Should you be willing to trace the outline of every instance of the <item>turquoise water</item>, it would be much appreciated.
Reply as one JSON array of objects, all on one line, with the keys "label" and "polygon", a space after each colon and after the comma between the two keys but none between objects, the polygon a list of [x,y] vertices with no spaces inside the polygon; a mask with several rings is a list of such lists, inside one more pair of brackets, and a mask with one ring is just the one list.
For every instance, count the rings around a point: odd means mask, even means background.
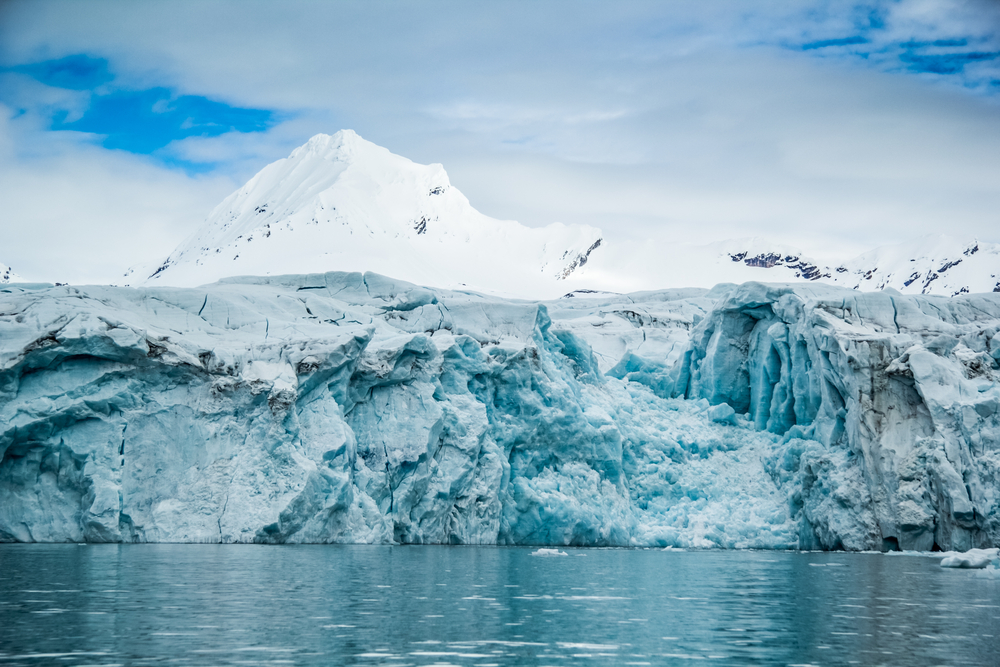
[{"label": "turquoise water", "polygon": [[976,577],[975,572],[944,570],[932,558],[867,554],[759,552],[671,552],[639,550],[566,550],[568,557],[532,557],[531,549],[456,547],[137,545],[0,545],[0,665],[576,665],[792,665],[995,665],[1000,663],[1000,582]]}]

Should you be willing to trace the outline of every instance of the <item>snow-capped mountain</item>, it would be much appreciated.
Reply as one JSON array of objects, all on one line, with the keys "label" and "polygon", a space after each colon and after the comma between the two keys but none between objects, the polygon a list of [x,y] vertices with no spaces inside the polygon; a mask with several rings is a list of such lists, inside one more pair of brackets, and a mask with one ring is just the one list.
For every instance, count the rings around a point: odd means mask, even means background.
[{"label": "snow-capped mountain", "polygon": [[267,166],[211,213],[203,226],[165,259],[133,267],[125,277],[127,284],[195,286],[238,275],[274,275],[331,271],[371,271],[434,287],[475,290],[500,295],[543,300],[579,290],[623,292],[682,287],[711,287],[719,283],[820,281],[869,292],[890,287],[904,293],[947,295],[1000,291],[1000,245],[935,236],[878,248],[841,263],[818,262],[795,248],[759,238],[741,238],[701,245],[660,242],[619,242],[591,226],[555,224],[532,229],[512,221],[495,220],[477,211],[449,181],[442,165],[420,165],[365,140],[352,131],[343,130],[333,135],[318,134],[286,158]]},{"label": "snow-capped mountain", "polygon": [[203,226],[151,271],[134,268],[126,278],[131,284],[193,286],[235,275],[271,275],[330,271],[373,271],[431,286],[476,289],[513,295],[555,295],[569,290],[558,284],[583,266],[602,242],[600,230],[588,226],[553,224],[543,228],[530,228],[511,221],[495,220],[476,211],[463,194],[451,185],[442,165],[419,165],[361,138],[351,130],[344,130],[332,135],[318,134],[286,158],[269,165],[214,209]]},{"label": "snow-capped mountain", "polygon": [[967,293],[1000,292],[1000,245],[976,241],[964,242],[945,235],[929,235],[904,243],[882,246],[835,266],[824,266],[803,256],[800,252],[787,248],[762,246],[756,239],[753,243],[727,242],[723,252],[735,263],[754,268],[773,270],[777,280],[785,281],[808,280],[838,284],[862,291],[879,291],[889,287],[903,293],[954,296]]},{"label": "snow-capped mountain", "polygon": [[1000,292],[1000,245],[975,241],[964,243],[947,235],[923,237],[907,243],[879,247],[833,269],[830,281],[863,291],[881,290],[890,287],[903,293],[954,296],[967,293]]},{"label": "snow-capped mountain", "polygon": [[623,291],[646,290],[667,287],[710,287],[719,283],[768,282],[819,282],[836,284],[866,292],[892,288],[902,293],[952,296],[969,293],[1000,292],[1000,245],[976,241],[964,242],[945,236],[927,236],[907,242],[879,247],[848,261],[830,264],[812,259],[798,249],[757,238],[734,239],[703,245],[634,244],[626,249],[609,240],[601,253],[569,282],[591,281],[584,288]]},{"label": "snow-capped mountain", "polygon": [[10,267],[0,262],[0,284],[5,284],[15,282],[22,282],[23,280],[18,274],[14,273]]}]

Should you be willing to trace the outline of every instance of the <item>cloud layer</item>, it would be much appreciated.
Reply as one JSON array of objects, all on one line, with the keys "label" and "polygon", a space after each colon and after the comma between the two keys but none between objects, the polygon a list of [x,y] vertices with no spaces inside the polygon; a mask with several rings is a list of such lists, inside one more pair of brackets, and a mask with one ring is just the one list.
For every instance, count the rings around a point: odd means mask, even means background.
[{"label": "cloud layer", "polygon": [[[128,264],[166,253],[199,224],[213,204],[268,162],[286,155],[313,134],[351,127],[368,139],[419,162],[442,162],[456,184],[482,212],[535,225],[558,221],[590,223],[621,239],[704,240],[756,235],[799,246],[813,254],[855,252],[880,243],[940,231],[1000,242],[1000,9],[995,3],[905,0],[880,3],[615,3],[328,3],[8,3],[0,6],[0,87],[5,91],[0,196],[11,203],[3,222],[0,259],[24,275],[70,280],[113,280]],[[51,268],[52,251],[65,242],[57,272]]]}]

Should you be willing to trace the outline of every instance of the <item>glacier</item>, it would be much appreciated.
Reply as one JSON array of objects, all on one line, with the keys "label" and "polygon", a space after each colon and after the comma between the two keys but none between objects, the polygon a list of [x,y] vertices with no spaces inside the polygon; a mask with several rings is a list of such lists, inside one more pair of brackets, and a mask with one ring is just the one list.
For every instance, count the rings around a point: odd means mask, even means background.
[{"label": "glacier", "polygon": [[[704,399],[748,414],[756,429],[821,444],[824,452],[811,467],[807,484],[826,488],[824,494],[801,500],[806,517],[800,547],[868,549],[879,546],[908,550],[967,549],[1000,542],[1000,517],[997,506],[1000,489],[1000,377],[1000,295],[986,294],[958,298],[909,296],[891,290],[863,295],[821,285],[777,286],[749,283],[734,290],[695,331],[683,361],[672,368],[675,396]],[[858,462],[845,468],[823,459],[840,452]],[[841,477],[848,469],[864,472],[850,481]]]},{"label": "glacier", "polygon": [[320,274],[229,278],[199,288],[9,285],[0,288],[0,541],[49,541],[499,544],[794,549],[966,549],[998,546],[1000,294],[940,297],[858,292],[833,286],[759,284],[621,294],[580,291],[546,302],[512,300],[470,292],[427,288],[372,273]]}]

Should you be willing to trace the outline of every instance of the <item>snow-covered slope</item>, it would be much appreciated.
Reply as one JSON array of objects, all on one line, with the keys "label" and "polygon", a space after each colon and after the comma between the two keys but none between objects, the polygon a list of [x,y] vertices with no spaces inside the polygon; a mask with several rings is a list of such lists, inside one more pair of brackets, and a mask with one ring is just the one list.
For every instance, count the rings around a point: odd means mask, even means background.
[{"label": "snow-covered slope", "polygon": [[903,293],[952,296],[969,293],[1000,292],[1000,245],[976,241],[963,242],[945,235],[931,235],[910,242],[877,248],[826,272],[833,276],[831,282],[864,291],[882,290],[889,286]]},{"label": "snow-covered slope", "polygon": [[658,289],[691,287],[709,288],[721,283],[741,283],[751,281],[785,282],[810,280],[829,272],[803,256],[798,249],[754,237],[734,239],[705,244],[653,242],[617,242],[613,239],[605,239],[601,249],[586,266],[566,281],[575,289],[609,290],[619,292],[645,291]]},{"label": "snow-covered slope", "polygon": [[759,238],[734,239],[704,245],[636,244],[620,247],[611,239],[585,268],[568,281],[571,285],[622,291],[680,286],[709,287],[722,282],[815,282],[836,284],[862,291],[873,291],[891,288],[905,294],[931,294],[949,296],[961,294],[1000,291],[1000,245],[974,241],[964,242],[945,236],[928,236],[902,243],[880,247],[845,262],[832,264],[811,259],[798,249]]},{"label": "snow-covered slope", "polygon": [[421,166],[344,130],[332,135],[317,135],[284,159],[269,165],[214,210],[201,228],[166,258],[134,267],[124,278],[128,285],[194,286],[237,275],[260,275],[328,271],[375,271],[420,284],[453,289],[469,289],[518,298],[543,299],[582,289],[622,292],[689,287],[709,288],[720,283],[808,281],[828,282],[866,291],[891,287],[901,292],[948,295],[1000,290],[1000,245],[932,237],[879,248],[846,262],[830,266],[811,259],[795,248],[760,238],[741,238],[701,245],[658,242],[635,243],[610,239],[592,227],[555,223],[544,228],[529,228],[512,221],[495,220],[477,212],[457,189],[451,186],[442,165]]},{"label": "snow-covered slope", "polygon": [[193,286],[236,275],[273,275],[334,270],[376,271],[427,285],[450,288],[468,288],[521,296],[556,296],[568,290],[559,283],[584,265],[602,241],[599,229],[554,224],[538,229],[487,217],[476,211],[448,179],[442,165],[421,166],[367,141],[348,129],[332,135],[317,135],[286,158],[269,165],[217,207],[199,230],[147,276],[135,270],[126,278],[131,284]]},{"label": "snow-covered slope", "polygon": [[12,269],[4,264],[0,262],[0,284],[23,282],[23,279],[18,274],[14,273]]},{"label": "snow-covered slope", "polygon": [[1000,544],[1000,294],[942,297],[867,294],[828,285],[755,285],[621,295],[583,294],[542,304],[423,288],[372,274],[333,274],[231,279],[198,289],[12,286],[0,287],[0,540],[496,543],[771,548],[961,548]]}]

